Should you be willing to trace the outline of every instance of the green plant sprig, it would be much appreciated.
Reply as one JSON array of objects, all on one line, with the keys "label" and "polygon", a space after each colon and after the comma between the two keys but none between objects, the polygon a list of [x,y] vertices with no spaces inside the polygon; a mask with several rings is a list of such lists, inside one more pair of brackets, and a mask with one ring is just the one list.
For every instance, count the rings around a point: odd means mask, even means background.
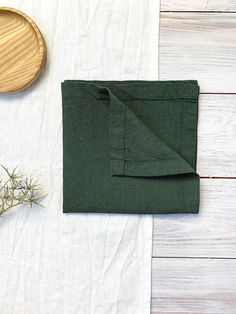
[{"label": "green plant sprig", "polygon": [[30,205],[31,208],[35,204],[42,206],[40,203],[47,195],[40,196],[40,192],[41,190],[40,186],[38,182],[31,178],[30,179],[17,171],[17,167],[10,172],[7,168],[1,165],[7,175],[6,182],[0,181],[0,215],[9,211],[17,206],[22,205]]}]

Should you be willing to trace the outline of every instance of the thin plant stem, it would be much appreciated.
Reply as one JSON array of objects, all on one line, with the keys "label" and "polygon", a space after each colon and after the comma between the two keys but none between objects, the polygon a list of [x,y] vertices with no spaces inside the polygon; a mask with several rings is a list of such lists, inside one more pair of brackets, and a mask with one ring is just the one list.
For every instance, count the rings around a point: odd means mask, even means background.
[{"label": "thin plant stem", "polygon": [[39,185],[36,181],[31,178],[26,177],[17,171],[17,167],[12,170],[14,171],[10,171],[5,167],[1,165],[5,172],[7,178],[6,178],[5,182],[0,181],[0,215],[9,211],[20,205],[29,205],[32,207],[34,204],[42,206],[40,202],[47,196],[45,195],[40,196],[41,189]]}]

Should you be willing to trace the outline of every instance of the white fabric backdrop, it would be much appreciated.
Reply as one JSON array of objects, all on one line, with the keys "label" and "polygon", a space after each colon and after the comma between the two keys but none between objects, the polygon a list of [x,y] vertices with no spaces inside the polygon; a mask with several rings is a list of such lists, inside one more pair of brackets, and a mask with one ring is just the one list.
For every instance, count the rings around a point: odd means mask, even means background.
[{"label": "white fabric backdrop", "polygon": [[20,94],[0,96],[0,162],[11,169],[19,164],[21,170],[40,178],[45,190],[49,195],[44,202],[45,208],[36,207],[32,208],[22,207],[6,215],[0,222],[0,314],[150,314],[151,277],[152,217],[133,215],[85,214],[62,214],[62,118],[60,82],[65,79],[158,79],[158,54],[159,0],[153,0],[29,0],[6,0],[1,5],[18,8],[32,17],[39,26],[45,37],[48,50],[48,57],[46,69],[39,81],[32,88]]}]

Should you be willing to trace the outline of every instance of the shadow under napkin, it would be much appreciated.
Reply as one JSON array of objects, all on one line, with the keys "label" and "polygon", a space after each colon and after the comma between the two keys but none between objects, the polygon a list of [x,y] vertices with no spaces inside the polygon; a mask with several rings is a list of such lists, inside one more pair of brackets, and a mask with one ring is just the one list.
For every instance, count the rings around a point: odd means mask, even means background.
[{"label": "shadow under napkin", "polygon": [[198,103],[199,88],[197,81],[68,81],[62,82],[63,114],[63,212],[86,212],[144,214],[197,213],[199,209],[199,177],[196,171]]}]

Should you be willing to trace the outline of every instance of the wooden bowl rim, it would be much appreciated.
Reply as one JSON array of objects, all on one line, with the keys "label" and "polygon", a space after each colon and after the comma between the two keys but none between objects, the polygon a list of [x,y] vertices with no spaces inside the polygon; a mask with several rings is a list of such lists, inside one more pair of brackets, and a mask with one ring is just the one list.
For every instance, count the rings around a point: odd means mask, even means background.
[{"label": "wooden bowl rim", "polygon": [[0,14],[2,10],[3,11],[9,11],[10,13],[14,13],[25,19],[30,25],[31,27],[34,31],[37,37],[38,41],[41,45],[39,45],[39,54],[42,54],[42,58],[40,66],[38,71],[32,79],[31,81],[30,81],[26,84],[18,89],[12,91],[0,92],[0,94],[8,94],[20,92],[31,86],[38,78],[39,76],[42,72],[46,61],[47,51],[45,41],[43,36],[40,30],[37,25],[28,15],[21,11],[17,9],[9,7],[0,7]]}]

